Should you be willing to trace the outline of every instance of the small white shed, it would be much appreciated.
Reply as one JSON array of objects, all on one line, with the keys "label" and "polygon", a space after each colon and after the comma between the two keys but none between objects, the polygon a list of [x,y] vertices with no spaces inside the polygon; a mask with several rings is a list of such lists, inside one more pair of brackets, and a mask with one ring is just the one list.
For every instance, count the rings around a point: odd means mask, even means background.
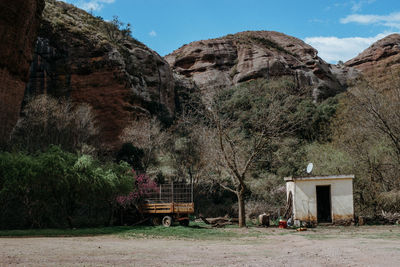
[{"label": "small white shed", "polygon": [[347,224],[351,223],[354,218],[353,195],[353,183],[354,175],[337,175],[335,176],[296,177],[288,177],[284,178],[286,182],[287,195],[288,205],[291,206],[293,219],[313,224],[322,223]]}]

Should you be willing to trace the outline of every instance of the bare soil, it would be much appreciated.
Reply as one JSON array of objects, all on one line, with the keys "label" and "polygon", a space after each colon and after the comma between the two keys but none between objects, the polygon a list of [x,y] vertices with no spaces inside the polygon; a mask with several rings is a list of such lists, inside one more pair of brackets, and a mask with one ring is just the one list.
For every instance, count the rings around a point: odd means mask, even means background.
[{"label": "bare soil", "polygon": [[321,227],[302,232],[269,228],[229,229],[223,230],[239,232],[241,237],[227,240],[197,240],[166,238],[131,238],[117,235],[89,237],[19,238],[0,238],[0,266],[149,266],[287,266],[400,266],[400,226],[365,226],[363,227]]}]

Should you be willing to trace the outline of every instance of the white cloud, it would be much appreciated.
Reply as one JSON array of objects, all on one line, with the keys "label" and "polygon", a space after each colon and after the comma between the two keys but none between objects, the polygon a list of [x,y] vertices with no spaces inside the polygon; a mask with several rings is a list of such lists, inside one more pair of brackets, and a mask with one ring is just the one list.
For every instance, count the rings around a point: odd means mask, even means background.
[{"label": "white cloud", "polygon": [[400,29],[400,12],[396,12],[388,15],[375,15],[371,14],[367,15],[356,14],[348,15],[347,17],[340,19],[341,24],[354,23],[363,24],[367,25],[374,24],[382,25],[388,27],[399,29]]},{"label": "white cloud", "polygon": [[111,4],[115,2],[117,0],[78,0],[80,1],[75,1],[76,6],[83,9],[87,11],[99,11],[104,8],[104,4]]},{"label": "white cloud", "polygon": [[351,9],[353,12],[357,12],[360,11],[365,4],[371,4],[375,2],[377,0],[360,0],[358,1],[352,1],[352,5]]},{"label": "white cloud", "polygon": [[149,31],[149,36],[154,37],[158,36],[157,35],[157,34],[153,29],[150,33]]},{"label": "white cloud", "polygon": [[330,37],[307,37],[304,41],[318,50],[320,57],[326,61],[331,63],[335,63],[340,60],[344,62],[351,59],[356,56],[371,45],[373,43],[392,33],[388,32],[384,32],[377,35],[373,37],[350,37],[346,38]]}]

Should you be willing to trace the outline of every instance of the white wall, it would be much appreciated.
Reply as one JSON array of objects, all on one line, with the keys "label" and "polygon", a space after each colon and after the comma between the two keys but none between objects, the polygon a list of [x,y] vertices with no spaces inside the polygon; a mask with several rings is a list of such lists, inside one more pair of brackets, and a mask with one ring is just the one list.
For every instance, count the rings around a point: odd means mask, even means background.
[{"label": "white wall", "polygon": [[[316,186],[323,185],[331,185],[332,222],[348,221],[353,219],[354,210],[353,207],[353,198],[352,179],[328,179],[326,180],[298,180],[294,182],[287,182],[287,188],[292,187],[294,199],[294,211],[295,219],[303,221],[309,221],[316,222],[317,220]],[[294,184],[290,186],[288,184]]]}]

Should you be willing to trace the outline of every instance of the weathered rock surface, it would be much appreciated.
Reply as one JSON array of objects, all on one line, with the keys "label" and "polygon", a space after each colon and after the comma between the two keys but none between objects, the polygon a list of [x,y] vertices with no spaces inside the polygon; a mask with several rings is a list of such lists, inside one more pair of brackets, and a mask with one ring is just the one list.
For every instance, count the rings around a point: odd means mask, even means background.
[{"label": "weathered rock surface", "polygon": [[390,76],[396,73],[400,72],[400,34],[392,34],[378,41],[373,44],[368,48],[361,53],[356,57],[346,62],[345,64],[347,67],[351,67],[360,71],[366,79],[373,79],[377,82],[382,84],[382,82],[390,82],[391,78]]},{"label": "weathered rock surface", "polygon": [[356,57],[350,60],[345,63],[346,66],[353,67],[360,70],[364,72],[372,71],[372,69],[378,66],[383,64],[392,65],[400,65],[400,34],[392,34],[378,41],[373,44],[368,48],[361,53]]},{"label": "weathered rock surface", "polygon": [[214,39],[194,42],[182,47],[165,57],[173,69],[180,74],[192,79],[205,94],[212,93],[220,88],[224,88],[254,79],[287,76],[292,76],[299,88],[310,88],[315,99],[320,100],[344,90],[346,86],[345,81],[339,81],[331,70],[332,66],[328,64],[318,57],[316,50],[299,39],[281,33],[269,31],[249,31]]},{"label": "weathered rock surface", "polygon": [[29,68],[32,58],[32,54],[42,11],[44,6],[44,0],[0,0],[0,95],[0,144],[6,141],[19,116],[21,103],[22,102],[28,75]]},{"label": "weathered rock surface", "polygon": [[69,4],[52,0],[47,0],[34,56],[29,83],[26,92],[26,97],[42,93],[58,97],[68,97],[74,102],[82,102],[89,103],[94,109],[100,128],[101,142],[112,148],[119,144],[119,136],[130,120],[140,116],[151,114],[155,115],[172,116],[175,110],[174,95],[174,81],[172,72],[167,62],[156,53],[131,37],[124,36],[118,31],[113,31],[113,38],[107,31],[107,23]]}]

